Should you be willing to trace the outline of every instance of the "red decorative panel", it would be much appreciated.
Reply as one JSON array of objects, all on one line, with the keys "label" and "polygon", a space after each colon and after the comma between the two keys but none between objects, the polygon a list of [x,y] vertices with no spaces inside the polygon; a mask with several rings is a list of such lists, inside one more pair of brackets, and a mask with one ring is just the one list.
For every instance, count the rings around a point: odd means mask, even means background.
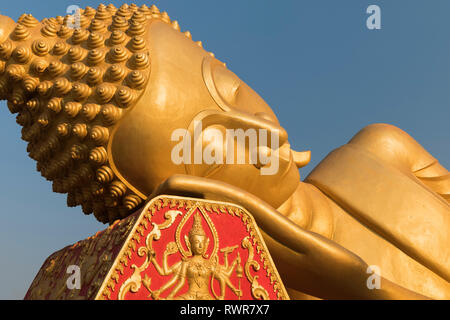
[{"label": "red decorative panel", "polygon": [[288,296],[252,216],[245,210],[231,204],[169,196],[161,196],[149,202],[142,212],[98,293],[97,299],[108,299],[112,300],[165,299],[204,300],[211,299],[241,300],[262,299],[288,299]]}]

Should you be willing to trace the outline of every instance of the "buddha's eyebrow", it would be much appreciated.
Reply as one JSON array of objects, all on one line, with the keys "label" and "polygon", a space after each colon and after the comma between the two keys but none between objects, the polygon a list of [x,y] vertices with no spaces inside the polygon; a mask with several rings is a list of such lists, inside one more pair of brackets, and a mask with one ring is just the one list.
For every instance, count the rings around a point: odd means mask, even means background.
[{"label": "buddha's eyebrow", "polygon": [[221,125],[231,129],[240,129],[244,130],[251,129],[255,129],[259,130],[264,129],[271,133],[276,132],[278,133],[279,145],[282,145],[287,142],[288,138],[287,131],[282,127],[273,121],[251,114],[232,109],[227,111],[219,111],[207,110],[198,114],[196,118],[192,122],[193,124],[195,120],[201,121],[204,129],[213,125]]}]

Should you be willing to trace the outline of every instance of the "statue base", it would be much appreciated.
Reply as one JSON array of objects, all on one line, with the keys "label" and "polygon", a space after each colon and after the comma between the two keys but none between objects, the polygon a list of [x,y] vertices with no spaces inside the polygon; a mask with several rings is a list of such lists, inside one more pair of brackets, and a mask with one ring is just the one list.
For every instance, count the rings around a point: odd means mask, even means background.
[{"label": "statue base", "polygon": [[160,196],[149,201],[142,209],[92,236],[52,254],[44,263],[26,294],[25,299],[52,300],[155,300],[162,299],[215,300],[289,299],[288,295],[252,215],[245,209],[233,204],[174,196]]}]

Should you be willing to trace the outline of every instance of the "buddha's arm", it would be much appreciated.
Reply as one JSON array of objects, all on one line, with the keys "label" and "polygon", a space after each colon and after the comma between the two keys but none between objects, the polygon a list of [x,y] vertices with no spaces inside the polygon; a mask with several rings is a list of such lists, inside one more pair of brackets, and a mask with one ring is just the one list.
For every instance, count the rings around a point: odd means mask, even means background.
[{"label": "buddha's arm", "polygon": [[197,177],[181,175],[175,175],[167,180],[153,193],[151,197],[164,194],[191,196],[233,202],[245,207],[252,213],[258,225],[262,229],[264,237],[278,268],[288,287],[325,299],[421,299],[426,298],[402,287],[382,278],[382,289],[369,290],[366,283],[368,276],[366,272],[368,265],[356,255],[332,241],[315,233],[300,228],[269,205],[255,196],[233,186],[218,181]]}]

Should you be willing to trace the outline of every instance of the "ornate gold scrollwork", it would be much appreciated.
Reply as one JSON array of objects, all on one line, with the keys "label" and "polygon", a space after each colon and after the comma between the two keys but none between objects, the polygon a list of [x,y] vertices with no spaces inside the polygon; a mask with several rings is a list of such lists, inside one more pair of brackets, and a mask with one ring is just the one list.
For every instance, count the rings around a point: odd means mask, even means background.
[{"label": "ornate gold scrollwork", "polygon": [[258,277],[257,275],[253,276],[251,275],[250,268],[251,266],[255,271],[259,271],[260,267],[259,263],[257,261],[253,260],[254,256],[254,250],[251,242],[248,236],[242,240],[242,247],[248,250],[249,254],[248,253],[248,258],[245,264],[244,269],[245,274],[248,280],[251,284],[251,288],[252,296],[256,299],[269,300],[269,295],[267,291],[257,281]]},{"label": "ornate gold scrollwork", "polygon": [[150,287],[151,279],[146,275],[143,280],[141,274],[149,265],[151,261],[151,257],[154,253],[152,246],[153,240],[159,240],[161,236],[161,230],[167,229],[174,223],[175,219],[178,215],[182,215],[182,212],[177,210],[169,210],[164,214],[165,221],[161,224],[152,223],[153,228],[151,232],[147,235],[146,241],[146,245],[139,248],[137,252],[140,257],[146,256],[144,263],[140,267],[134,264],[130,267],[134,270],[132,276],[124,282],[120,288],[118,296],[118,300],[125,300],[125,295],[129,292],[136,293],[140,289],[142,284],[151,293]]}]

